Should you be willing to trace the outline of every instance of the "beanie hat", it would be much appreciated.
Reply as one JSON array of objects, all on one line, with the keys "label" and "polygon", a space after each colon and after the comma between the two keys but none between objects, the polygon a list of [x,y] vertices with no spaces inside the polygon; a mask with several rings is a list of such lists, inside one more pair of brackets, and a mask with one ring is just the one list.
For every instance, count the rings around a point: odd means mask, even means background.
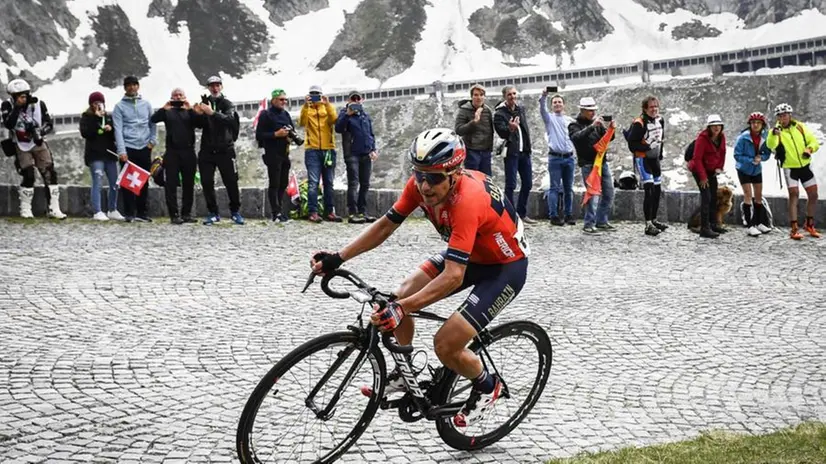
[{"label": "beanie hat", "polygon": [[105,99],[104,95],[100,92],[94,92],[90,94],[88,98],[88,102],[90,106],[97,102],[104,103],[105,103]]}]

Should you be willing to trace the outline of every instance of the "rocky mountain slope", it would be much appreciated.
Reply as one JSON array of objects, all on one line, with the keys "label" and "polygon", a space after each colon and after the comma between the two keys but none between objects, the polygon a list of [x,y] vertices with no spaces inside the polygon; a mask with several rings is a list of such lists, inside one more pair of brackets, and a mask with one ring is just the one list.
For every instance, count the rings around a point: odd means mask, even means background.
[{"label": "rocky mountain slope", "polygon": [[[826,70],[789,75],[741,76],[677,80],[655,84],[609,87],[584,91],[565,92],[569,114],[575,114],[577,100],[584,96],[595,96],[600,108],[599,114],[610,114],[625,127],[639,112],[640,101],[649,94],[657,95],[661,100],[663,114],[667,124],[666,158],[663,163],[666,189],[695,189],[682,163],[683,149],[703,126],[708,113],[715,112],[722,115],[730,149],[738,132],[746,126],[744,120],[751,111],[769,112],[778,102],[789,102],[795,109],[795,116],[817,130],[826,116]],[[380,157],[375,164],[372,184],[378,188],[400,188],[409,172],[405,159],[406,150],[415,135],[425,128],[436,126],[452,127],[458,101],[429,99],[417,101],[403,100],[366,103],[366,109],[373,116]],[[76,133],[51,138],[49,142],[55,154],[58,173],[64,183],[89,185],[89,173],[83,162],[83,141]],[[266,186],[266,172],[254,144],[251,126],[245,125],[238,143],[240,180],[243,186]],[[534,145],[533,159],[535,188],[539,188],[547,166],[547,147],[537,102],[538,94],[521,96],[526,109]],[[619,135],[609,150],[609,161],[615,175],[631,167],[631,156]],[[4,159],[0,164],[0,183],[19,183],[19,178],[13,171],[11,159]],[[303,149],[297,148],[290,153],[294,170],[300,177],[304,176]],[[768,162],[765,179],[767,192],[779,191],[776,178],[776,168]],[[736,185],[733,160],[730,154],[722,183]],[[815,157],[814,166],[819,175],[826,180],[826,150],[823,155]],[[494,160],[494,174],[503,182],[503,169],[501,157]],[[337,185],[343,188],[345,176],[343,165],[340,159],[337,169]],[[498,89],[491,89],[489,93],[493,101]],[[582,186],[578,173],[575,185]],[[162,153],[163,145],[155,152]],[[822,141],[824,135],[817,131]]]}]

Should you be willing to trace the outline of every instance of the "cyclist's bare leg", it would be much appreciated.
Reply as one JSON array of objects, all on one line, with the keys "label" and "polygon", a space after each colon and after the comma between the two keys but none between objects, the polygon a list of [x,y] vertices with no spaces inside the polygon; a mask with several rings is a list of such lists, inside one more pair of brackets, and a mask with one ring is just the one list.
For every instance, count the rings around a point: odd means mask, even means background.
[{"label": "cyclist's bare leg", "polygon": [[480,358],[474,353],[466,348],[467,344],[477,333],[475,329],[462,315],[456,312],[447,320],[437,332],[434,338],[434,351],[441,362],[448,368],[468,379],[475,380],[482,372],[483,368]]},{"label": "cyclist's bare leg", "polygon": [[[395,293],[399,299],[405,298],[416,293],[426,286],[431,280],[433,279],[420,269],[418,269],[408,276]],[[415,328],[414,319],[411,317],[406,317],[401,322],[394,332],[394,336],[400,345],[411,345],[414,336]]]}]

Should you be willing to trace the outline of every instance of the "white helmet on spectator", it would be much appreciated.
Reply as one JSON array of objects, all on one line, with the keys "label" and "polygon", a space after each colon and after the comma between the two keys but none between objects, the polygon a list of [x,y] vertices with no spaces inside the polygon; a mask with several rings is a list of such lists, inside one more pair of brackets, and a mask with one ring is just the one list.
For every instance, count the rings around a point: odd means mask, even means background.
[{"label": "white helmet on spectator", "polygon": [[790,113],[794,112],[792,106],[787,103],[782,103],[778,105],[777,105],[775,109],[775,115],[779,115],[785,113]]},{"label": "white helmet on spectator", "polygon": [[22,79],[14,79],[8,83],[7,88],[7,92],[12,95],[30,92],[30,87],[28,83]]}]

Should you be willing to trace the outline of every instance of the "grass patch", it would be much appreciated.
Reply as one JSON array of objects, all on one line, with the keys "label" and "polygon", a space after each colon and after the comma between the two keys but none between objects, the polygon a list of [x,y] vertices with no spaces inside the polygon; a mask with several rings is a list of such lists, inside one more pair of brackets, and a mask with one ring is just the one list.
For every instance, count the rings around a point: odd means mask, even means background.
[{"label": "grass patch", "polygon": [[677,464],[817,464],[826,463],[826,423],[810,422],[765,435],[755,436],[716,431],[705,432],[695,439],[679,442],[639,448],[631,447],[618,450],[595,453],[586,453],[570,458],[550,460],[546,464],[646,464],[650,463]]}]

